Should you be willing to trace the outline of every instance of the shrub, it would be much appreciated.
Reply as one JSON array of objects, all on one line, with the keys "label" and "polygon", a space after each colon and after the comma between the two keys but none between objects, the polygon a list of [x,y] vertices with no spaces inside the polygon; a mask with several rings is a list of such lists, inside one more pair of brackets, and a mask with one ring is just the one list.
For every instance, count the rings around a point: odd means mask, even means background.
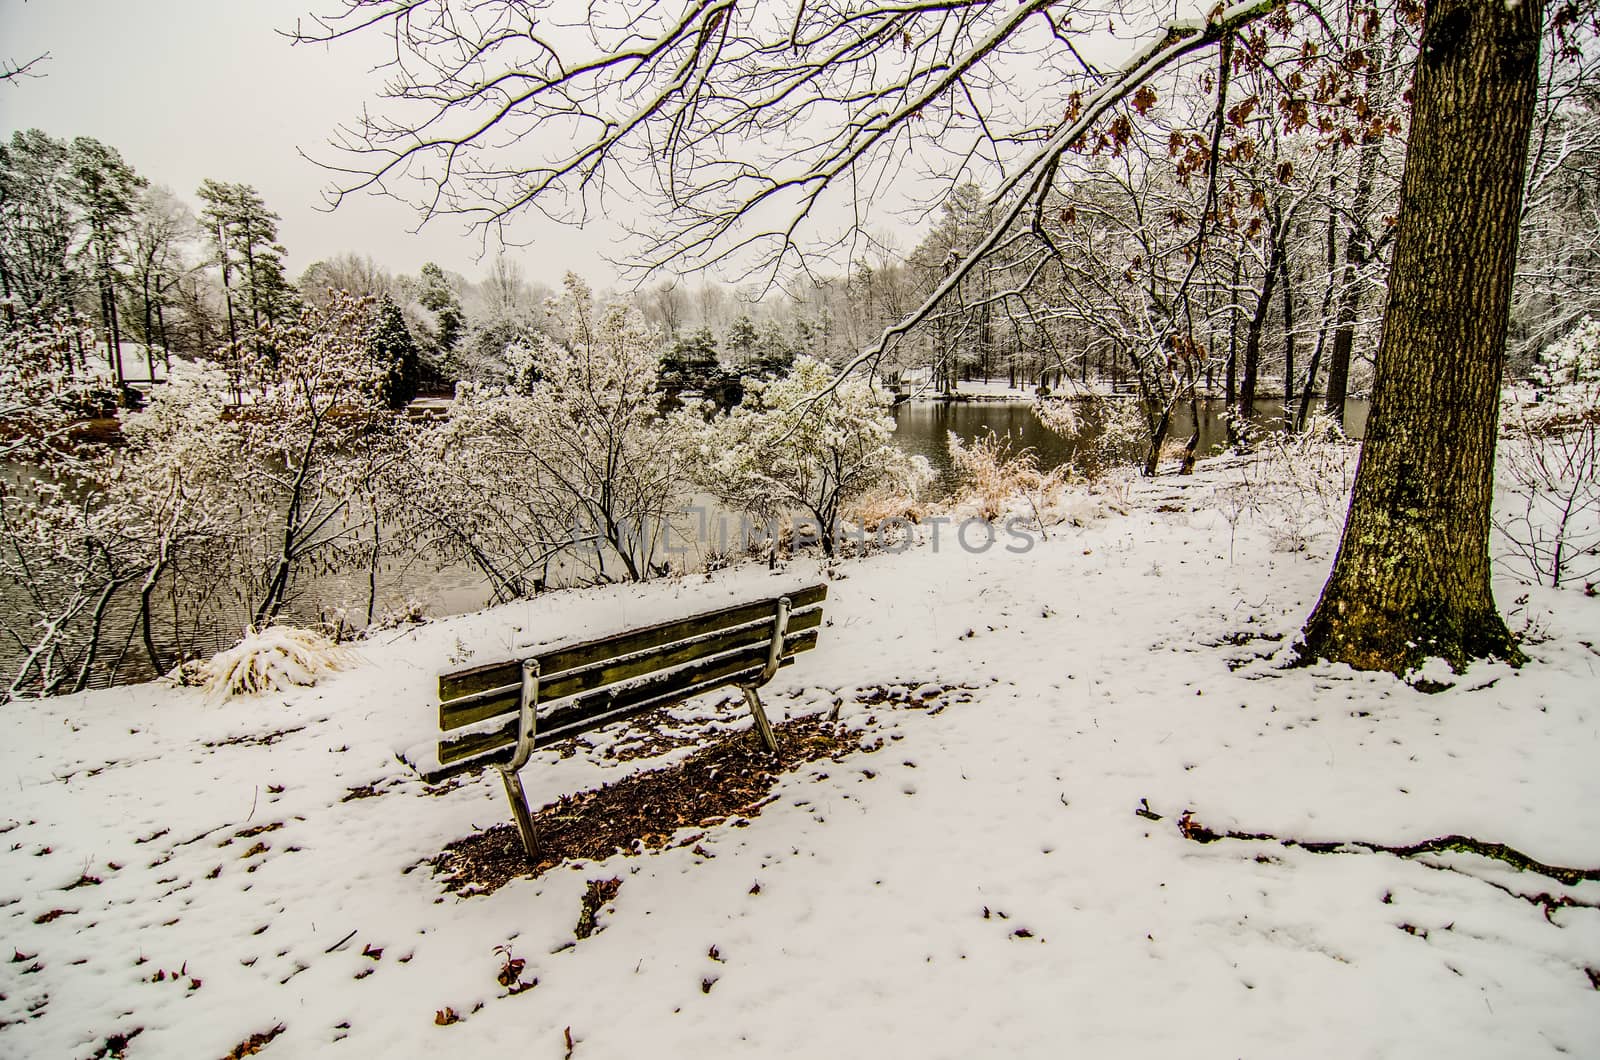
[{"label": "shrub", "polygon": [[798,510],[809,514],[820,531],[824,553],[831,556],[840,515],[855,501],[877,490],[914,495],[932,478],[926,459],[908,454],[891,440],[895,425],[886,400],[859,377],[836,378],[831,368],[809,357],[800,357],[788,377],[751,392],[746,404],[700,431],[695,464],[701,485],[728,507],[763,521],[786,518]]},{"label": "shrub", "polygon": [[237,696],[315,684],[322,675],[343,669],[354,661],[354,655],[316,631],[276,625],[261,629],[249,627],[240,643],[215,655],[195,668],[201,684],[218,703]]}]

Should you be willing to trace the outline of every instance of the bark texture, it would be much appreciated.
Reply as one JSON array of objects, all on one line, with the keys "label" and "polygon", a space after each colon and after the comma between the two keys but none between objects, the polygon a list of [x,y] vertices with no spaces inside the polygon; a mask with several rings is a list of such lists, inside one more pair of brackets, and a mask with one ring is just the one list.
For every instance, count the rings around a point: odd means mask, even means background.
[{"label": "bark texture", "polygon": [[1488,543],[1498,407],[1528,139],[1536,91],[1543,0],[1525,0],[1511,8],[1500,0],[1429,0],[1415,79],[1411,133],[1403,179],[1397,237],[1367,433],[1339,552],[1322,595],[1304,630],[1305,656],[1345,662],[1359,669],[1404,672],[1426,657],[1441,656],[1458,667],[1470,658],[1520,656],[1492,597]]}]

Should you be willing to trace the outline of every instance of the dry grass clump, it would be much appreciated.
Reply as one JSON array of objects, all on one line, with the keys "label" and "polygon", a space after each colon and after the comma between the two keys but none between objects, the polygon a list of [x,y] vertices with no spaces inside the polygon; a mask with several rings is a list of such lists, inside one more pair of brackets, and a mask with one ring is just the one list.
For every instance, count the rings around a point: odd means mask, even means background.
[{"label": "dry grass clump", "polygon": [[860,498],[851,507],[849,514],[850,520],[869,533],[874,533],[886,525],[914,524],[922,522],[930,512],[930,504],[904,493],[892,491],[875,491]]},{"label": "dry grass clump", "polygon": [[354,654],[319,632],[274,624],[264,629],[247,628],[239,644],[216,654],[210,659],[191,665],[183,677],[206,688],[210,699],[220,702],[239,696],[286,689],[293,686],[312,686],[322,675],[344,669],[355,660]]},{"label": "dry grass clump", "polygon": [[1036,453],[1030,448],[1014,449],[1010,437],[988,432],[965,444],[954,434],[949,435],[952,457],[961,476],[962,486],[954,500],[954,506],[969,508],[985,520],[993,521],[1008,511],[1019,498],[1029,511],[1035,523],[1042,527],[1047,518],[1046,514],[1058,501],[1071,473],[1071,468],[1063,467],[1046,472],[1040,469]]}]

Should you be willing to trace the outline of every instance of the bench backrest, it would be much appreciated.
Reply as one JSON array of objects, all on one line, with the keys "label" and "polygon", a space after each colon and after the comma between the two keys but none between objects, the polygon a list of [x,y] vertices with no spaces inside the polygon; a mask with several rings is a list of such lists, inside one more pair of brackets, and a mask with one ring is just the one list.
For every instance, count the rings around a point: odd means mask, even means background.
[{"label": "bench backrest", "polygon": [[[747,682],[759,676],[767,663],[780,599],[772,597],[546,651],[535,656],[540,666],[534,747],[541,747],[632,715],[727,685]],[[439,677],[440,726],[447,734],[471,725],[472,731],[445,737],[438,745],[438,763],[452,773],[496,760],[516,743],[521,689],[521,659],[456,671]],[[820,584],[786,594],[791,601],[780,665],[789,665],[797,653],[815,647],[827,586]]]}]

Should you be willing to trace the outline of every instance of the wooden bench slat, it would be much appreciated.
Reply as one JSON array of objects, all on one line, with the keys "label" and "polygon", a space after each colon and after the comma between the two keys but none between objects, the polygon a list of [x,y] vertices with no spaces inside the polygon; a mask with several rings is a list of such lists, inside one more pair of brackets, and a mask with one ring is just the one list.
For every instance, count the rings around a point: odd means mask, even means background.
[{"label": "wooden bench slat", "polygon": [[[707,678],[682,688],[662,692],[640,701],[623,705],[605,704],[601,713],[577,720],[567,719],[566,724],[536,733],[535,748],[542,749],[567,738],[578,735],[653,709],[689,699],[697,695],[724,687],[740,678],[757,676],[762,668],[758,663],[731,674]],[[465,769],[477,769],[483,761],[491,761],[514,747],[516,728],[514,722],[484,735],[499,742],[484,741],[488,751],[481,751],[476,754],[496,753],[488,759],[474,758],[465,764]],[[447,762],[441,753],[441,761],[447,768],[443,775],[451,775],[459,763],[453,753]],[[780,668],[792,665],[796,658],[791,655],[780,660]]]},{"label": "wooden bench slat", "polygon": [[[760,666],[752,666],[743,672],[727,677],[715,677],[617,710],[610,714],[579,722],[565,728],[536,734],[536,747],[544,747],[560,740],[658,707],[670,705],[725,686],[732,680],[759,675]],[[470,757],[419,770],[422,779],[427,783],[436,784],[465,773],[472,773],[490,766],[503,764],[511,759],[514,749],[515,726],[509,729],[510,737],[499,745]],[[796,661],[793,655],[781,659],[780,667],[790,666]]]},{"label": "wooden bench slat", "polygon": [[[770,616],[726,631],[668,643],[625,658],[609,660],[547,677],[541,673],[538,701],[543,704],[662,670],[673,668],[703,657],[720,655],[741,646],[770,644],[776,616]],[[440,728],[446,732],[519,710],[521,685],[519,669],[518,681],[440,705]],[[823,613],[818,606],[791,613],[786,628],[790,634],[820,627]]]},{"label": "wooden bench slat", "polygon": [[[756,621],[773,613],[774,603],[771,599],[737,605],[573,645],[545,651],[537,655],[543,674],[554,675],[701,635]],[[469,696],[520,683],[520,660],[478,666],[442,675],[439,679],[439,699],[446,703]],[[826,583],[789,592],[792,610],[797,610],[823,602],[827,593]]]},{"label": "wooden bench slat", "polygon": [[[536,729],[535,748],[610,721],[613,714],[620,717],[688,697],[747,676],[755,676],[766,662],[769,645],[764,641],[718,656],[707,657],[634,683],[610,686],[577,696],[546,715],[541,712]],[[444,765],[485,754],[516,741],[518,718],[511,714],[502,725],[486,731],[473,732],[443,740],[438,745],[437,761]],[[790,664],[796,654],[816,646],[818,631],[812,629],[786,636],[781,666]]]}]

